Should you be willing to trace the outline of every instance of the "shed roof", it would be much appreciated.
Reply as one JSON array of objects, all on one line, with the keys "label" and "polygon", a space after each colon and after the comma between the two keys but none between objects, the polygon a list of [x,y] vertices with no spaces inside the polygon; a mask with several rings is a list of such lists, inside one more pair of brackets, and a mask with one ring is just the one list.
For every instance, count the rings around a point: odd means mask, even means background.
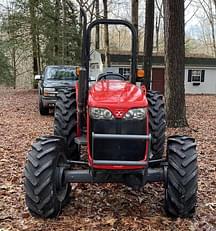
[{"label": "shed roof", "polygon": [[[186,66],[209,67],[216,67],[216,58],[208,57],[188,56],[186,57],[185,58],[185,64]],[[127,52],[115,53],[117,52],[113,52],[110,54],[111,64],[114,65],[119,65],[124,66],[122,65],[127,65],[130,63],[131,55]],[[152,65],[159,66],[164,66],[164,56],[162,55],[153,55],[152,60]],[[141,65],[142,65],[143,61],[143,53],[139,53],[138,58],[138,64]],[[105,60],[105,57],[104,52],[99,51],[101,54],[103,64]]]}]

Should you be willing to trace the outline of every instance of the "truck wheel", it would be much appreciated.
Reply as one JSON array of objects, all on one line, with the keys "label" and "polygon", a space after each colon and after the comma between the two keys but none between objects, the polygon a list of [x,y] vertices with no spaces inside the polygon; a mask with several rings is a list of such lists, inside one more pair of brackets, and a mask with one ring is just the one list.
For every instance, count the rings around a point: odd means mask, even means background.
[{"label": "truck wheel", "polygon": [[181,217],[183,218],[192,217],[195,211],[197,191],[197,160],[196,145],[195,140],[189,137],[185,136],[173,136],[168,139],[167,149],[168,165],[167,173],[167,177],[165,185],[165,210],[168,215],[174,217]]},{"label": "truck wheel", "polygon": [[41,97],[39,100],[39,110],[41,115],[48,115],[49,113],[49,108],[48,107],[44,107],[43,104]]},{"label": "truck wheel", "polygon": [[149,105],[148,111],[149,113],[149,129],[152,137],[151,144],[151,148],[152,154],[149,159],[152,160],[156,160],[162,158],[164,152],[165,136],[165,130],[166,126],[165,117],[165,113],[163,97],[162,95],[155,91],[148,91],[147,94],[147,98]]},{"label": "truck wheel", "polygon": [[60,136],[64,138],[67,145],[68,150],[67,157],[70,159],[75,160],[79,160],[80,158],[79,150],[78,146],[74,141],[75,136],[76,138],[77,128],[77,119],[76,98],[76,94],[75,89],[69,90],[63,89],[65,90],[60,91],[57,97],[54,119],[54,135]]},{"label": "truck wheel", "polygon": [[24,172],[24,188],[26,195],[25,195],[27,207],[32,215],[37,217],[48,218],[56,217],[61,211],[62,206],[64,206],[65,202],[69,200],[70,184],[66,184],[62,183],[63,174],[63,170],[67,168],[66,162],[65,151],[65,147],[64,140],[59,137],[53,136],[48,137],[42,137],[36,140],[36,143],[33,144],[31,150],[28,154]]}]

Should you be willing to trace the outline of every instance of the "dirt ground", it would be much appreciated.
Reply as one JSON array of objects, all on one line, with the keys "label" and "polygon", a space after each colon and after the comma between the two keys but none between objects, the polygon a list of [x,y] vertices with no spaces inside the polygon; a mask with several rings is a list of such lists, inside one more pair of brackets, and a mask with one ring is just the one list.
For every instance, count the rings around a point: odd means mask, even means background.
[{"label": "dirt ground", "polygon": [[23,187],[23,171],[26,154],[35,138],[42,135],[52,134],[53,126],[53,115],[41,117],[38,111],[36,91],[21,91],[16,90],[0,89],[0,231],[13,230],[32,230],[36,231],[51,230],[145,230],[216,230],[216,96],[187,96],[187,105],[188,121],[191,128],[181,129],[168,129],[168,135],[176,133],[190,135],[197,139],[199,162],[199,185],[197,211],[193,219],[178,219],[174,220],[166,217],[163,209],[164,195],[163,185],[158,183],[152,184],[147,184],[141,192],[134,191],[123,185],[113,185],[109,184],[101,185],[88,185],[82,184],[74,185],[75,190],[72,194],[72,200],[57,219],[48,220],[36,219],[30,216],[25,206]]}]

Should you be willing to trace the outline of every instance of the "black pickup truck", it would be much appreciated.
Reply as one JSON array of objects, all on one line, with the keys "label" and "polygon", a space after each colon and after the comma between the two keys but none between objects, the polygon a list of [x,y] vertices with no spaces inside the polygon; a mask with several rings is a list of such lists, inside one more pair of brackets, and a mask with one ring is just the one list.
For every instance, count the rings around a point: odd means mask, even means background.
[{"label": "black pickup truck", "polygon": [[54,66],[47,66],[44,71],[42,75],[37,75],[35,76],[35,80],[39,80],[38,84],[39,96],[39,110],[41,115],[48,115],[49,113],[49,109],[55,107],[56,98],[59,90],[65,88],[75,88],[76,80],[78,79],[76,73],[76,67],[72,66],[66,66],[60,65],[56,66],[52,65]]}]

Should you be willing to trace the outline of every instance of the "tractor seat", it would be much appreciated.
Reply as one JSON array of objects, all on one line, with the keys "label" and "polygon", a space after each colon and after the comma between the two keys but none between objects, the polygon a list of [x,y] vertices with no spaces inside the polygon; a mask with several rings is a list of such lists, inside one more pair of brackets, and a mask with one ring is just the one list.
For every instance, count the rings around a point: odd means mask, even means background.
[{"label": "tractor seat", "polygon": [[98,76],[97,81],[104,80],[122,80],[127,81],[128,79],[127,77],[122,75],[118,73],[106,72],[108,73],[103,73]]}]

